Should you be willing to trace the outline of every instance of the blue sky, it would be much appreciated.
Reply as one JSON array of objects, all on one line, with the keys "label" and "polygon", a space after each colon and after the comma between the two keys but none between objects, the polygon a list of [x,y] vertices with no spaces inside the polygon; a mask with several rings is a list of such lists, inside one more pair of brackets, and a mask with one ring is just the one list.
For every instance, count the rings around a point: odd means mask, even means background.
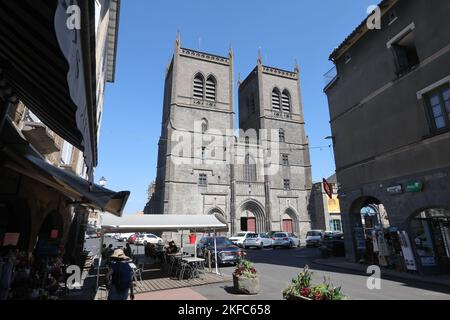
[{"label": "blue sky", "polygon": [[147,187],[156,176],[157,145],[160,134],[164,80],[167,62],[171,59],[177,30],[181,32],[182,46],[226,56],[230,45],[234,48],[236,83],[239,72],[244,79],[256,65],[258,48],[262,48],[263,64],[293,71],[296,58],[300,67],[301,86],[307,134],[310,139],[313,180],[318,181],[333,174],[335,169],[332,151],[328,146],[331,141],[323,139],[330,134],[328,104],[323,90],[324,84],[323,76],[333,65],[328,59],[330,53],[366,16],[367,7],[379,0],[281,0],[277,1],[259,0],[230,0],[226,1],[198,0],[132,0],[122,2],[120,22],[118,57],[115,83],[107,85],[99,149],[99,163],[95,175],[97,180],[104,175],[108,181],[107,187],[114,190],[130,190],[132,194],[125,210],[126,215],[142,211],[147,200]]}]

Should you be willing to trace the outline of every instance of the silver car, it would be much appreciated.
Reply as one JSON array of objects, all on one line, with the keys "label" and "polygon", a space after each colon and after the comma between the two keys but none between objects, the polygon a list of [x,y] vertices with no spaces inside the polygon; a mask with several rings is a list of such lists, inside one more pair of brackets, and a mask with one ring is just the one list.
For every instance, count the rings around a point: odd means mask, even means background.
[{"label": "silver car", "polygon": [[249,233],[243,243],[243,247],[244,249],[252,247],[255,247],[259,249],[262,249],[266,247],[271,247],[272,245],[272,239],[265,233]]},{"label": "silver car", "polygon": [[277,247],[288,247],[286,248],[300,247],[300,240],[295,234],[286,232],[278,232],[274,234],[272,239],[273,243],[272,245],[274,249]]}]

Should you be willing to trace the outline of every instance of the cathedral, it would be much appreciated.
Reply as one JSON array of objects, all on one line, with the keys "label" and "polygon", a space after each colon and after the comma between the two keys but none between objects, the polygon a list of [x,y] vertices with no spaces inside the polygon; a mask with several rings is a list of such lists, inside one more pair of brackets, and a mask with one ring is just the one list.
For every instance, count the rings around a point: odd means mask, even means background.
[{"label": "cathedral", "polygon": [[305,133],[305,124],[302,107],[298,65],[293,72],[263,65],[260,52],[256,66],[244,81],[238,81],[238,107],[239,129],[235,128],[234,59],[232,49],[226,57],[184,48],[178,35],[175,45],[173,58],[166,71],[161,136],[159,141],[157,177],[145,209],[145,214],[216,214],[228,223],[231,235],[241,231],[267,232],[272,231],[283,231],[292,232],[304,238],[307,231],[311,229],[311,220],[308,210],[309,201],[312,185],[308,138]]}]

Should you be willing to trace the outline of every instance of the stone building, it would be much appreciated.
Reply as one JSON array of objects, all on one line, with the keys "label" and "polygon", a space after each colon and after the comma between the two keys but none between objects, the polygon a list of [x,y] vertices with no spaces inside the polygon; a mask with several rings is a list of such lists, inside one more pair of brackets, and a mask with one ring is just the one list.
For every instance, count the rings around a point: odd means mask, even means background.
[{"label": "stone building", "polygon": [[376,228],[389,227],[391,231],[401,232],[402,256],[408,255],[412,247],[411,258],[407,261],[407,269],[422,272],[450,272],[450,157],[450,23],[448,16],[448,1],[443,0],[429,1],[385,0],[380,3],[381,29],[370,30],[365,21],[333,51],[330,58],[337,66],[337,76],[324,88],[328,97],[338,180],[341,185],[340,198],[347,253],[347,259],[358,260],[363,257],[366,249],[364,242],[365,230],[373,227],[366,224],[368,216],[373,216]]},{"label": "stone building", "polygon": [[232,50],[225,57],[183,48],[178,37],[172,62],[167,69],[164,98],[162,129],[159,147],[157,175],[155,192],[145,211],[155,214],[220,214],[229,224],[231,233],[242,231],[259,231],[284,230],[304,235],[310,228],[310,220],[307,209],[311,187],[311,170],[308,143],[305,133],[299,81],[298,67],[292,72],[264,66],[260,55],[256,67],[244,81],[239,81],[239,136],[235,136],[234,79],[233,61],[234,57]]},{"label": "stone building", "polygon": [[332,198],[327,194],[323,182],[319,182],[313,183],[310,200],[310,208],[311,212],[312,228],[316,230],[322,230],[336,232],[342,232],[342,226],[340,208],[338,196],[338,183],[335,174],[325,180],[332,189]]}]

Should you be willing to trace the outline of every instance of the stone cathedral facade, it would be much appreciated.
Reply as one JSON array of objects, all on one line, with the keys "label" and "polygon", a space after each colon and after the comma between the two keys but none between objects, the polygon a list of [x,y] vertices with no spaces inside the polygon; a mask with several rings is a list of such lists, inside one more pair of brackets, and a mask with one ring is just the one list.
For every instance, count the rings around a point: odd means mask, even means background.
[{"label": "stone cathedral facade", "polygon": [[257,65],[245,80],[238,82],[239,120],[239,130],[235,130],[235,88],[232,50],[224,57],[183,48],[179,37],[176,42],[174,55],[166,73],[162,125],[158,156],[157,177],[150,200],[145,210],[146,214],[215,214],[220,216],[229,224],[230,234],[245,231],[267,232],[272,231],[289,231],[303,237],[311,227],[308,205],[312,184],[308,139],[305,133],[300,87],[298,66],[291,72],[263,65],[260,53]]}]

